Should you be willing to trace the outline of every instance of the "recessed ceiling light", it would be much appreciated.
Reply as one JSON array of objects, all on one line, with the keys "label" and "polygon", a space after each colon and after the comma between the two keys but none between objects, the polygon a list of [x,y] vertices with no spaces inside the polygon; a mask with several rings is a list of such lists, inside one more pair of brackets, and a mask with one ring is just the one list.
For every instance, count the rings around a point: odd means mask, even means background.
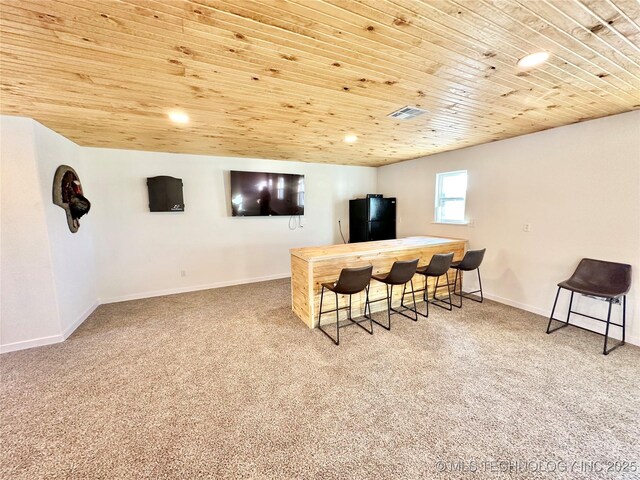
[{"label": "recessed ceiling light", "polygon": [[452,93],[459,95],[468,95],[468,93],[466,90],[457,88],[449,88],[449,91]]},{"label": "recessed ceiling light", "polygon": [[348,134],[344,136],[344,142],[349,143],[354,143],[358,140],[358,136],[354,134]]},{"label": "recessed ceiling light", "polygon": [[186,113],[178,111],[173,111],[168,114],[170,120],[175,123],[185,124],[189,122],[189,117]]},{"label": "recessed ceiling light", "polygon": [[548,60],[551,53],[542,51],[543,52],[538,52],[527,55],[519,60],[517,63],[518,67],[525,69],[532,68],[542,64]]}]

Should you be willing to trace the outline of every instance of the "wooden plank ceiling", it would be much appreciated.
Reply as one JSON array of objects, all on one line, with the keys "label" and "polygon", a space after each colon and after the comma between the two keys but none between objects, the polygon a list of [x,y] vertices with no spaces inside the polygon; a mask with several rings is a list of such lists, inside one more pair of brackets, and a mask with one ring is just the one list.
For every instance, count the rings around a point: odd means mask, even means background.
[{"label": "wooden plank ceiling", "polygon": [[[80,145],[375,166],[496,140],[640,108],[640,6],[637,0],[248,0],[1,0],[1,113],[32,117]],[[551,59],[540,68],[522,72],[515,64],[520,57],[536,51],[550,51]],[[428,113],[409,121],[392,120],[385,115],[407,104],[427,109]],[[173,125],[166,116],[170,109],[182,109],[191,119],[187,125]],[[342,141],[347,132],[359,136],[352,145]]]}]

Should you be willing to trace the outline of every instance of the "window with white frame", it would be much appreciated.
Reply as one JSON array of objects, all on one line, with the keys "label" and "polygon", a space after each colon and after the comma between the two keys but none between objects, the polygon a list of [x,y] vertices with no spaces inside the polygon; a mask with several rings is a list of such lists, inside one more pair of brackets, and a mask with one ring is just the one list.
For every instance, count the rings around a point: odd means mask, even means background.
[{"label": "window with white frame", "polygon": [[439,223],[465,223],[465,209],[467,182],[467,170],[457,171],[440,173],[436,175],[435,214],[435,221]]}]

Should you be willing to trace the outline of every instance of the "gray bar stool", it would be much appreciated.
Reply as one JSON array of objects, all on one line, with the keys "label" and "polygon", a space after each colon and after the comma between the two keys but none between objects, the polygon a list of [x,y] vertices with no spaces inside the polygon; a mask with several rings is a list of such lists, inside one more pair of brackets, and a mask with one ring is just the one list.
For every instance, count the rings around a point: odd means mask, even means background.
[{"label": "gray bar stool", "polygon": [[[374,275],[372,278],[386,285],[387,297],[371,301],[371,303],[387,300],[388,324],[385,325],[375,320],[371,321],[390,331],[391,325],[391,312],[402,315],[414,321],[418,321],[416,302],[413,287],[412,279],[416,271],[419,259],[407,261],[395,261],[389,273],[384,274]],[[392,307],[393,287],[399,285],[403,285],[402,299],[404,299],[407,283],[411,284],[411,293],[413,297],[413,302],[414,308],[412,309],[405,307],[405,310],[397,310]],[[415,313],[415,319],[405,314],[404,311],[411,311]]]},{"label": "gray bar stool", "polygon": [[[592,259],[583,258],[570,278],[558,284],[557,292],[547,328],[547,334],[568,326],[571,313],[606,323],[606,329],[604,335],[576,325],[572,326],[604,336],[603,354],[608,355],[611,351],[625,343],[626,305],[626,295],[629,291],[631,286],[631,265]],[[608,302],[608,312],[606,320],[572,310],[574,293],[600,298]],[[566,321],[553,318],[561,288],[571,292],[570,301]],[[614,347],[607,349],[610,324],[622,328],[622,341],[617,343]],[[622,303],[622,324],[611,322],[612,307],[614,303],[618,304]],[[562,322],[561,326],[551,329],[552,320]]]},{"label": "gray bar stool", "polygon": [[[425,288],[416,290],[415,292],[424,291],[423,298],[426,305],[426,316],[417,311],[418,315],[428,318],[429,312],[429,303],[432,303],[436,306],[451,311],[453,306],[451,294],[448,272],[452,264],[454,253],[438,254],[433,255],[428,265],[417,269],[416,273],[425,276]],[[439,286],[439,278],[445,274],[447,278],[448,302],[436,297]],[[428,283],[429,277],[436,277],[436,282],[432,300],[429,300],[428,287]]]},{"label": "gray bar stool", "polygon": [[[462,299],[463,297],[476,302],[481,303],[483,302],[483,293],[480,272],[479,268],[483,260],[486,250],[487,249],[471,250],[467,251],[462,261],[452,263],[451,268],[456,270],[453,295],[459,296],[460,300],[459,304],[453,304],[456,308],[462,308]],[[460,294],[456,293],[457,284],[460,271],[472,271],[477,270],[479,286],[479,290],[468,292],[462,292],[462,280],[460,283]],[[480,301],[469,295],[480,292]]]},{"label": "gray bar stool", "polygon": [[[323,283],[322,285],[320,306],[318,316],[318,328],[326,335],[337,345],[339,345],[339,332],[341,328],[353,325],[357,325],[369,333],[373,335],[373,328],[369,298],[369,287],[373,266],[370,265],[362,268],[346,268],[342,269],[337,282],[331,283]],[[360,320],[353,320],[351,308],[351,295],[366,291],[364,315],[364,318]],[[321,321],[321,315],[336,311],[336,338],[334,338],[326,331],[322,328]],[[322,311],[322,307],[325,288],[331,291],[335,294],[336,309]],[[348,320],[352,322],[341,326],[339,320],[339,310],[348,309]],[[349,295],[349,306],[339,307],[338,295]],[[370,323],[370,330],[360,324],[367,321]],[[367,307],[369,310],[369,316],[367,316]]]}]

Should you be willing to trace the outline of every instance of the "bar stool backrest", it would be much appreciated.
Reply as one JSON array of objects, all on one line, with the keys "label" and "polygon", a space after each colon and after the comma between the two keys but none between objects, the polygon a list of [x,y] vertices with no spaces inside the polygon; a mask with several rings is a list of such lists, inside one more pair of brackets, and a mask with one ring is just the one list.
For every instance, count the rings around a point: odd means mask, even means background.
[{"label": "bar stool backrest", "polygon": [[483,260],[486,250],[486,248],[482,249],[476,250],[471,250],[467,251],[462,261],[458,266],[459,269],[465,271],[471,271],[477,269],[481,264]]},{"label": "bar stool backrest", "polygon": [[335,292],[341,294],[354,294],[362,291],[369,285],[371,278],[373,267],[374,266],[371,265],[359,268],[345,268],[341,270],[340,275],[334,289]]},{"label": "bar stool backrest", "polygon": [[440,276],[446,274],[450,267],[454,256],[454,252],[446,254],[437,254],[433,255],[428,266],[425,273],[430,276]]},{"label": "bar stool backrest", "polygon": [[624,295],[630,290],[631,282],[631,265],[587,258],[583,258],[569,281],[573,281],[592,286],[595,292],[601,290],[615,296]]},{"label": "bar stool backrest", "polygon": [[419,259],[404,261],[395,261],[386,279],[389,284],[399,285],[404,284],[410,281],[416,272]]}]

